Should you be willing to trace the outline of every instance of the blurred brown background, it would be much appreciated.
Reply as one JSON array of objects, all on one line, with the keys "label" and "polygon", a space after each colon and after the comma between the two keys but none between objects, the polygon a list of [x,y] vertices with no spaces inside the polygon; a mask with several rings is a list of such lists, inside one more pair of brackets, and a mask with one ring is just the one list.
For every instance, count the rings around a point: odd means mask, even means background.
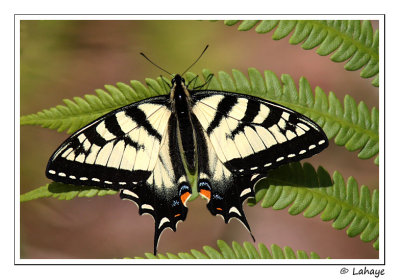
[{"label": "blurred brown background", "polygon": [[[327,93],[332,90],[342,102],[345,94],[350,94],[357,102],[364,101],[369,108],[378,107],[378,89],[371,85],[371,81],[359,77],[360,71],[350,72],[343,69],[344,63],[332,63],[329,58],[316,55],[315,50],[305,51],[299,46],[289,45],[288,38],[278,41],[271,40],[272,33],[258,34],[254,31],[240,32],[234,27],[227,27],[222,22],[192,21],[33,21],[21,21],[21,115],[25,115],[62,104],[62,99],[94,93],[94,89],[102,88],[104,84],[127,83],[134,79],[143,82],[146,77],[155,78],[162,73],[140,56],[138,52],[144,52],[159,65],[174,73],[179,73],[194,61],[206,45],[210,46],[204,57],[190,70],[199,74],[201,69],[207,68],[216,73],[221,70],[231,73],[231,69],[237,69],[246,73],[249,67],[254,67],[261,71],[270,69],[279,76],[284,73],[290,74],[297,84],[301,76],[307,77],[313,89],[318,85]],[[150,215],[139,216],[137,206],[115,196],[77,198],[70,201],[59,201],[55,199],[40,199],[21,204],[21,258],[113,258],[143,256],[143,252],[153,252],[154,223]],[[378,258],[378,252],[372,247],[372,243],[364,243],[357,237],[349,238],[345,232],[333,229],[330,222],[322,222],[319,216],[309,219],[288,214],[287,209],[280,211],[244,205],[245,211],[256,240],[267,245],[289,246],[296,250],[314,251],[324,258]],[[219,218],[210,215],[203,199],[197,199],[189,204],[189,213],[186,221],[180,224],[176,233],[169,230],[164,231],[159,244],[159,253],[171,252],[175,253],[194,249],[201,250],[204,245],[216,246],[216,239],[222,239],[230,244],[234,240],[240,243],[251,240],[250,236],[236,219],[227,225]],[[54,151],[69,135],[40,127],[22,126],[21,131],[21,194],[50,182],[43,174],[48,160]],[[371,190],[378,188],[378,167],[370,160],[357,160],[357,152],[348,152],[345,148],[336,146],[331,140],[330,148],[306,161],[316,166],[321,165],[331,173],[337,169],[346,178],[353,175],[358,183],[367,185]],[[374,30],[378,29],[378,23],[373,21]]]}]

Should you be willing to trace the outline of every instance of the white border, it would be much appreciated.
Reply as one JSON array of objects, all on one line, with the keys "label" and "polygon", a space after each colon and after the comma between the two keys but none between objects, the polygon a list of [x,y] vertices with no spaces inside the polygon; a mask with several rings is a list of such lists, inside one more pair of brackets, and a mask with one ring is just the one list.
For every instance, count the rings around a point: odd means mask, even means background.
[{"label": "white border", "polygon": [[379,218],[380,216],[379,225],[379,259],[384,260],[386,246],[385,221],[386,221],[385,210],[386,206],[385,201],[386,194],[385,175],[385,164],[386,162],[385,157],[386,153],[385,146],[386,141],[384,128],[385,128],[385,98],[386,89],[385,78],[385,60],[386,55],[385,50],[385,22],[382,18],[379,23],[379,50],[380,54],[379,69],[379,137],[379,206]]},{"label": "white border", "polygon": [[87,15],[71,14],[63,14],[55,15],[49,14],[27,15],[20,14],[22,15],[16,15],[16,20],[196,20],[200,19],[209,20],[255,20],[266,19],[273,20],[284,19],[303,20],[307,19],[320,20],[350,20],[348,19],[357,20],[379,20],[383,22],[383,15],[336,15],[332,14],[304,15],[299,15],[259,14],[205,14],[207,15],[191,14],[186,15],[178,14],[149,14],[145,15],[141,14],[118,14],[114,15],[110,14],[91,14]]},{"label": "white border", "polygon": [[20,111],[20,58],[19,54],[20,46],[19,34],[20,26],[19,21],[15,20],[15,51],[14,49],[15,56],[14,58],[15,62],[15,74],[14,72],[15,82],[14,86],[15,88],[15,116],[14,114],[15,122],[15,177],[15,195],[14,199],[15,205],[15,256],[16,264],[18,259],[20,259],[20,194],[20,148]]},{"label": "white border", "polygon": [[[19,40],[19,20],[37,20],[42,19],[51,20],[80,20],[84,19],[89,20],[123,20],[176,19],[184,20],[189,19],[267,19],[362,19],[379,20],[380,44],[380,50],[382,54],[384,50],[384,21],[382,15],[15,15],[15,64],[15,127],[16,139],[15,143],[16,147],[15,152],[15,211],[15,263],[18,264],[211,264],[270,264],[274,265],[279,264],[289,265],[298,264],[330,264],[328,265],[356,264],[361,265],[366,264],[383,264],[383,260],[385,244],[382,237],[385,236],[383,223],[384,219],[380,219],[380,246],[379,259],[348,259],[292,260],[140,260],[136,259],[126,260],[82,260],[78,259],[74,260],[64,260],[51,259],[42,260],[20,259],[20,227],[19,222],[20,218],[19,199],[20,188],[19,181],[19,139],[20,135],[19,124],[19,105],[20,101],[19,96],[20,75]],[[385,195],[384,184],[384,152],[383,154],[385,141],[383,132],[384,124],[384,118],[382,117],[384,113],[384,60],[380,59],[380,92],[379,96],[380,118],[380,164],[379,168],[380,176],[379,180],[380,184],[380,217],[384,217],[384,199]]]}]

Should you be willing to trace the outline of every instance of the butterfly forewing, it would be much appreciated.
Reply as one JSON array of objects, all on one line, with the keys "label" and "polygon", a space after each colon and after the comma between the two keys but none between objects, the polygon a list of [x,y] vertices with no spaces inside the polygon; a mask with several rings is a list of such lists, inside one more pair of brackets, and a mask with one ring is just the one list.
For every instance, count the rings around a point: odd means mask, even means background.
[{"label": "butterfly forewing", "polygon": [[193,94],[194,105],[193,110],[203,129],[209,137],[218,157],[230,171],[240,174],[266,173],[267,170],[288,162],[297,161],[315,154],[328,146],[328,141],[321,128],[308,118],[294,111],[274,103],[254,97],[233,93],[213,91],[200,91]]},{"label": "butterfly forewing", "polygon": [[141,102],[135,103],[119,109],[104,116],[78,131],[63,143],[52,156],[48,164],[46,172],[47,177],[56,181],[78,185],[92,185],[118,189],[122,187],[133,186],[139,182],[147,180],[154,168],[161,145],[162,138],[167,129],[167,122],[164,120],[169,118],[171,114],[170,108],[166,105],[167,97],[161,96]]}]

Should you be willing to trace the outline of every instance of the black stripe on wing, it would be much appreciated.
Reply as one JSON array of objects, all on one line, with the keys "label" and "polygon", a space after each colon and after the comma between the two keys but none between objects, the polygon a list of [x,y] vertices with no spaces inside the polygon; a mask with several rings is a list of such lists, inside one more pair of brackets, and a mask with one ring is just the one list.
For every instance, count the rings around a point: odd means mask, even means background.
[{"label": "black stripe on wing", "polygon": [[255,103],[248,104],[244,116],[241,120],[241,122],[232,132],[231,138],[232,137],[233,137],[240,132],[242,132],[247,123],[251,123],[253,120],[258,114],[260,109],[260,104],[257,102],[253,102]]},{"label": "black stripe on wing", "polygon": [[232,108],[237,102],[237,98],[231,96],[227,96],[218,104],[217,111],[221,114],[216,115],[212,122],[209,125],[207,129],[207,134],[208,134],[212,133],[214,129],[218,127],[223,117],[228,113],[229,113]]},{"label": "black stripe on wing", "polygon": [[[47,171],[46,176],[50,179],[57,182],[61,182],[66,184],[101,187],[103,188],[119,190],[127,185],[136,185],[140,182],[145,180],[150,176],[151,172],[146,170],[138,170],[132,171],[117,169],[101,166],[93,166],[90,168],[80,168],[71,161],[59,158],[51,164]],[[64,170],[53,174],[52,170]]]},{"label": "black stripe on wing", "polygon": [[[94,144],[100,147],[102,147],[108,142],[96,132],[92,130],[87,130],[86,132],[85,129],[82,133],[89,141],[92,145]],[[75,142],[70,144],[69,144],[67,139],[65,143],[71,147],[73,148],[81,144],[77,144],[77,137],[72,137],[75,135],[73,135],[68,139],[70,139]]]},{"label": "black stripe on wing", "polygon": [[[115,115],[112,115],[104,119],[105,126],[109,132],[110,132],[118,138],[120,138],[126,136],[126,133],[123,132],[119,124]],[[130,109],[129,111],[131,111]]]},{"label": "black stripe on wing", "polygon": [[132,107],[131,110],[126,111],[127,116],[131,117],[132,119],[138,123],[143,127],[144,127],[149,134],[155,137],[160,141],[162,136],[149,122],[145,113],[137,107]]}]

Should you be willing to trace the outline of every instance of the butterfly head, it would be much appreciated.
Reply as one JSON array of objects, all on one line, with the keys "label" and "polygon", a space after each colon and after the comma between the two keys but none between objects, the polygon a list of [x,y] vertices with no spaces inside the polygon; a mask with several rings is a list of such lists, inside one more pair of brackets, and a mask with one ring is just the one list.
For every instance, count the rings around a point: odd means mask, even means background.
[{"label": "butterfly head", "polygon": [[184,87],[185,83],[185,79],[181,76],[182,75],[176,74],[171,81],[171,82],[173,86],[176,85],[183,85]]}]

